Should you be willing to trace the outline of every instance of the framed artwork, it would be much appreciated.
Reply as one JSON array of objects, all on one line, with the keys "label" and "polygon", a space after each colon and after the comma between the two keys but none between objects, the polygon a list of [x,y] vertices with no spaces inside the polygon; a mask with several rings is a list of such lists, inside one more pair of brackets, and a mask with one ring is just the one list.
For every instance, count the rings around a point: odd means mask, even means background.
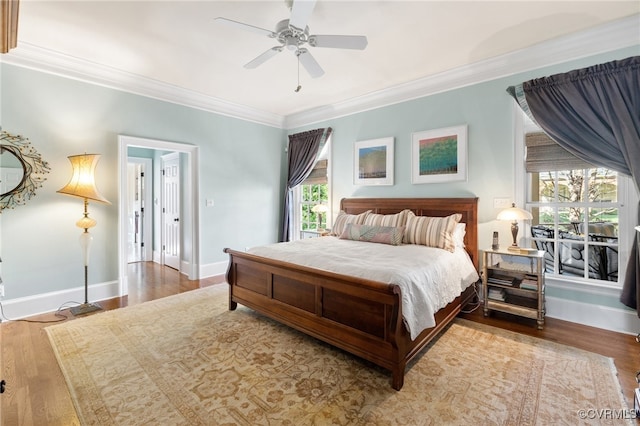
[{"label": "framed artwork", "polygon": [[373,140],[359,141],[355,142],[354,149],[354,185],[394,185],[394,137],[389,137]]},{"label": "framed artwork", "polygon": [[450,182],[467,180],[467,125],[457,126],[412,133],[412,184]]}]

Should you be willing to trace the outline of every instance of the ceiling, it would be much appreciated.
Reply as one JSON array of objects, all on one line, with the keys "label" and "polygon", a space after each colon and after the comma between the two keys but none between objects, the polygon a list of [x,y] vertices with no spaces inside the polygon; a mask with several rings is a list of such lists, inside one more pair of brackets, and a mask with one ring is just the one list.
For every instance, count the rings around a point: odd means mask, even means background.
[{"label": "ceiling", "polygon": [[350,1],[318,0],[308,24],[311,34],[367,35],[368,45],[364,51],[308,47],[326,73],[314,80],[301,67],[299,75],[302,90],[295,92],[298,82],[298,66],[296,56],[285,50],[256,69],[246,69],[242,66],[274,45],[274,40],[262,35],[218,24],[213,18],[224,17],[273,31],[277,22],[290,16],[285,0],[263,1],[104,1],[86,0],[65,2],[52,0],[21,0],[18,33],[18,47],[0,59],[11,62],[12,58],[30,58],[30,65],[53,58],[66,65],[70,75],[87,80],[96,69],[111,83],[137,81],[137,86],[152,85],[198,102],[204,99],[212,100],[232,109],[248,109],[279,117],[285,117],[348,102],[435,76],[485,62],[553,39],[593,28],[640,13],[640,1]]}]

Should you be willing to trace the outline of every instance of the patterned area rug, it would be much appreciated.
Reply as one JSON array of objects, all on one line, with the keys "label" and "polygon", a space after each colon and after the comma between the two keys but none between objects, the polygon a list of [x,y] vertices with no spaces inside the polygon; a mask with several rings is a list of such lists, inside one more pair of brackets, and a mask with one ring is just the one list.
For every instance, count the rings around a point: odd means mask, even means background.
[{"label": "patterned area rug", "polygon": [[228,312],[227,284],[222,284],[122,309],[102,313],[46,328],[83,425],[386,425],[498,424],[503,425],[600,424],[596,418],[581,419],[580,410],[622,410],[627,408],[611,359],[569,347],[458,319],[409,367],[402,391],[394,391],[390,385],[391,375],[386,371],[263,317],[246,308]]}]

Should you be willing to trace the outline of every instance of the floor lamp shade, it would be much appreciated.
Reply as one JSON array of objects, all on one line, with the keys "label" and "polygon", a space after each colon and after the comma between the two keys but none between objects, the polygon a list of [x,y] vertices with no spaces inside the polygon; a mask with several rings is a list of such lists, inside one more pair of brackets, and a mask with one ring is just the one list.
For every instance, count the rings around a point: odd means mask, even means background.
[{"label": "floor lamp shade", "polygon": [[111,203],[98,191],[95,182],[95,170],[100,157],[100,154],[84,154],[82,155],[76,155],[68,157],[72,165],[73,171],[70,181],[62,188],[56,192],[93,200],[109,204]]},{"label": "floor lamp shade", "polygon": [[76,225],[84,230],[80,237],[80,243],[83,254],[85,290],[85,298],[84,303],[77,307],[71,308],[71,312],[75,315],[83,314],[102,309],[98,305],[89,303],[88,298],[88,270],[90,247],[93,237],[89,232],[89,228],[94,227],[97,223],[94,219],[88,217],[88,201],[92,200],[108,204],[110,203],[98,190],[95,183],[95,171],[100,155],[98,154],[82,154],[68,157],[72,165],[73,170],[71,179],[66,185],[57,192],[82,198],[84,201],[84,210],[83,217],[75,223]]}]

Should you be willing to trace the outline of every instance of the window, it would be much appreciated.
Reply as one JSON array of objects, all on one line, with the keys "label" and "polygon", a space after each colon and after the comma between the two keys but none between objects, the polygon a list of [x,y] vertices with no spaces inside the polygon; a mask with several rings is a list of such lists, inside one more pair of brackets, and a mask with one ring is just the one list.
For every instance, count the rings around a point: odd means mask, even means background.
[{"label": "window", "polygon": [[[292,224],[294,231],[291,236],[292,240],[301,238],[302,231],[314,231],[318,229],[326,229],[330,223],[330,187],[329,183],[330,169],[329,159],[330,153],[330,137],[323,147],[314,168],[311,173],[303,183],[294,188],[294,202],[296,206],[294,219]],[[317,212],[313,211],[314,206],[321,204],[329,208],[327,212]]]},{"label": "window", "polygon": [[526,155],[525,165],[528,184],[527,205],[533,216],[531,234],[535,247],[545,251],[545,264],[547,273],[568,277],[614,282],[619,282],[619,237],[621,229],[620,216],[622,205],[619,201],[620,177],[615,171],[588,164],[570,154],[541,132],[532,132],[525,135]]},{"label": "window", "polygon": [[300,212],[300,230],[312,230],[323,229],[327,227],[327,214],[313,211],[313,207],[318,204],[328,205],[328,183],[312,184],[306,184],[302,183],[300,190],[301,191]]}]

